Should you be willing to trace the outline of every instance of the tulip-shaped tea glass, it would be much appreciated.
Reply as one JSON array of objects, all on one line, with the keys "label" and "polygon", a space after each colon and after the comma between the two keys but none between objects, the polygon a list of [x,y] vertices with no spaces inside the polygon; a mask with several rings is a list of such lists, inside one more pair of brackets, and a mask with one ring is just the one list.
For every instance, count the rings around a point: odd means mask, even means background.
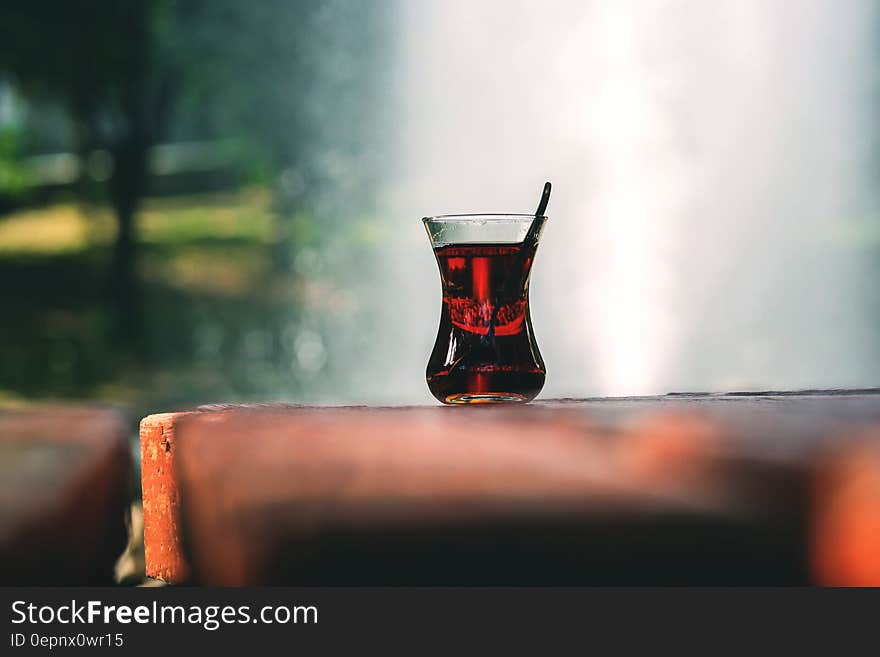
[{"label": "tulip-shaped tea glass", "polygon": [[504,402],[529,402],[540,392],[545,380],[545,367],[533,334],[529,311],[529,278],[541,231],[547,218],[540,215],[449,215],[423,218],[439,266],[442,288],[442,310],[438,334],[427,368],[427,380],[430,391],[440,402],[452,404]]}]

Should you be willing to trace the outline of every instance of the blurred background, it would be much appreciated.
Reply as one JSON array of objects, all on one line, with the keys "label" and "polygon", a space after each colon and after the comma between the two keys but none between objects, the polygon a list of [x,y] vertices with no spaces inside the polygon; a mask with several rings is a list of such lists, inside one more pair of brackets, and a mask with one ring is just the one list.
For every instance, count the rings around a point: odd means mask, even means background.
[{"label": "blurred background", "polygon": [[329,403],[432,403],[423,378],[441,310],[439,278],[420,217],[445,212],[532,212],[545,179],[555,183],[548,223],[532,276],[532,321],[549,373],[543,397],[876,385],[880,353],[880,215],[878,211],[878,83],[880,79],[880,9],[875,2],[787,0],[500,1],[180,0],[3,0],[0,14],[0,401],[89,400],[123,406],[133,417],[208,402],[257,399]]}]

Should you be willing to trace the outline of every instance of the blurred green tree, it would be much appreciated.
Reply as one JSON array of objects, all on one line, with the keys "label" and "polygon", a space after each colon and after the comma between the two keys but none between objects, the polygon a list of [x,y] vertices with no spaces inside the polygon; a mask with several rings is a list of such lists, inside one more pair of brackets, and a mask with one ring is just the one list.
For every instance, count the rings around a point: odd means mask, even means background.
[{"label": "blurred green tree", "polygon": [[[82,160],[98,149],[112,155],[112,169],[105,191],[115,210],[118,227],[110,274],[123,336],[137,329],[136,216],[139,201],[148,189],[148,158],[151,147],[164,140],[233,137],[239,142],[242,165],[277,187],[280,216],[289,217],[305,206],[318,207],[321,188],[337,187],[329,196],[350,205],[354,194],[339,189],[357,179],[364,188],[372,185],[363,157],[381,137],[370,126],[378,122],[370,98],[383,92],[373,76],[381,67],[376,55],[387,40],[377,28],[388,24],[387,13],[393,2],[355,3],[333,0],[265,0],[257,4],[231,0],[5,0],[0,6],[0,72],[11,76],[18,91],[34,103],[45,100],[62,105],[73,122],[73,140]],[[280,261],[290,253],[290,227],[279,225]],[[334,213],[323,203],[325,217]]]},{"label": "blurred green tree", "polygon": [[60,3],[49,0],[5,0],[0,9],[0,66],[13,75],[24,93],[38,98],[44,96],[60,102],[67,109],[74,123],[76,148],[84,155],[96,149],[104,149],[112,155],[113,169],[107,185],[118,223],[110,280],[118,302],[122,335],[129,335],[135,329],[135,213],[146,186],[148,149],[163,138],[177,97],[188,73],[184,28],[207,3],[154,0],[68,0]]}]

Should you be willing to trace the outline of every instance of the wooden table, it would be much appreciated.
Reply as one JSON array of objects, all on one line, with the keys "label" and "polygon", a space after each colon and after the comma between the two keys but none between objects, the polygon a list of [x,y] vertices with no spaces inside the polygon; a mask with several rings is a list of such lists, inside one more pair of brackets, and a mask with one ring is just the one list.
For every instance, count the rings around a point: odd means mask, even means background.
[{"label": "wooden table", "polygon": [[667,395],[660,397],[542,401],[523,406],[472,407],[330,408],[271,405],[205,407],[192,412],[149,416],[141,422],[145,539],[147,574],[167,581],[230,585],[251,584],[880,584],[880,390]]}]

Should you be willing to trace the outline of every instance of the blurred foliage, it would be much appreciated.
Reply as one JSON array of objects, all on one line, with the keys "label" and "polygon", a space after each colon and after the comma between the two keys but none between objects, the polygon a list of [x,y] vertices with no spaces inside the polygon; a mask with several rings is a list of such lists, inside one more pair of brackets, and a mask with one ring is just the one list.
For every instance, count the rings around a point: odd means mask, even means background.
[{"label": "blurred foliage", "polygon": [[[378,102],[387,87],[390,17],[395,0],[365,3],[339,0],[264,0],[258,3],[199,0],[8,0],[0,4],[0,82],[7,80],[22,108],[14,137],[0,149],[0,172],[5,163],[22,191],[32,185],[22,158],[68,150],[78,158],[78,181],[59,191],[40,190],[15,211],[0,209],[0,277],[13,283],[4,287],[5,321],[0,323],[0,375],[0,398],[74,398],[127,404],[135,415],[208,401],[257,398],[326,399],[345,370],[347,360],[365,347],[355,332],[365,249],[377,246],[369,227],[374,224],[376,182],[382,170],[389,127]],[[193,172],[157,174],[157,147],[165,160],[206,152]],[[330,330],[352,333],[343,349],[328,349]],[[236,176],[216,176],[205,164],[234,167]],[[165,150],[165,146],[208,144],[203,147]],[[122,328],[123,315],[134,335]]]},{"label": "blurred foliage", "polygon": [[[117,240],[134,241],[133,214],[145,188],[146,151],[156,142],[234,137],[236,160],[249,181],[273,184],[278,177],[278,203],[289,213],[305,206],[322,206],[324,221],[334,218],[327,197],[348,202],[352,194],[372,187],[378,158],[373,147],[381,141],[380,119],[370,99],[382,91],[380,58],[386,41],[382,32],[389,4],[275,0],[247,4],[233,0],[69,0],[60,4],[49,0],[9,0],[0,7],[0,70],[12,76],[16,89],[34,104],[59,104],[71,119],[70,146],[83,155],[100,148],[113,155],[113,169],[107,188],[118,217]],[[119,255],[133,258],[130,247]],[[362,175],[350,175],[355,167]]]},{"label": "blurred foliage", "polygon": [[135,414],[209,401],[266,397],[271,390],[282,391],[287,398],[308,396],[306,386],[321,378],[318,366],[326,355],[303,352],[303,335],[312,340],[312,329],[301,325],[300,317],[326,315],[326,302],[339,292],[331,280],[312,275],[281,275],[273,271],[267,244],[271,242],[273,209],[265,188],[147,201],[144,208],[139,274],[144,308],[144,357],[127,348],[116,337],[111,308],[99,287],[114,227],[107,208],[98,211],[104,229],[89,233],[82,227],[95,225],[94,217],[84,217],[79,206],[67,202],[14,214],[0,229],[0,277],[13,283],[4,289],[4,303],[15,311],[14,321],[0,322],[0,340],[15,347],[0,351],[0,398],[51,398],[84,399],[128,405]]},{"label": "blurred foliage", "polygon": [[[235,159],[250,181],[274,184],[279,176],[280,202],[289,207],[302,206],[309,197],[327,195],[322,183],[369,188],[368,176],[340,176],[356,165],[381,161],[375,147],[383,142],[383,120],[374,101],[383,93],[391,2],[354,3],[337,0],[264,0],[259,3],[243,3],[236,0],[145,0],[135,3],[124,0],[8,0],[0,6],[0,70],[10,75],[18,92],[31,102],[30,114],[41,120],[34,142],[47,132],[57,133],[58,117],[45,109],[61,105],[70,123],[66,138],[55,149],[70,148],[82,152],[101,147],[121,157],[127,142],[136,139],[145,142],[233,138]],[[361,174],[369,174],[370,167],[360,165]]]},{"label": "blurred foliage", "polygon": [[20,150],[21,133],[19,129],[12,127],[0,128],[0,211],[22,200],[33,185],[33,177],[22,164]]}]

